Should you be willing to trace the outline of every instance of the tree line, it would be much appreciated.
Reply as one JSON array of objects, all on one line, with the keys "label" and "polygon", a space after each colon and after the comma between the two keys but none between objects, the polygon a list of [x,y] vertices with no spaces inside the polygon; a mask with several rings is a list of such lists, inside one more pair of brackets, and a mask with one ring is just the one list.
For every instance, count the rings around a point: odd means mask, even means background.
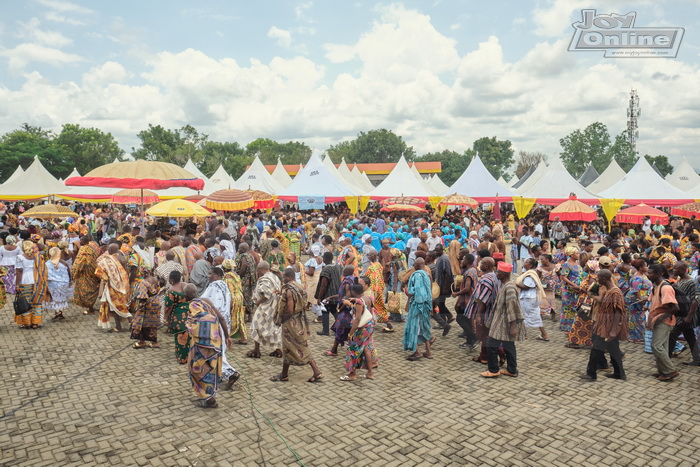
[{"label": "tree line", "polygon": [[[206,175],[211,175],[221,165],[233,178],[238,178],[257,155],[265,165],[275,165],[278,159],[284,164],[305,164],[313,151],[308,145],[299,141],[280,142],[265,138],[259,138],[243,146],[237,142],[214,141],[188,124],[175,130],[149,124],[148,128],[138,133],[139,146],[131,148],[131,158],[169,162],[183,167],[189,158]],[[470,148],[462,152],[447,150],[420,155],[399,136],[386,128],[360,132],[354,139],[329,146],[326,152],[336,164],[345,159],[347,163],[395,163],[403,156],[410,162],[439,161],[442,165],[440,177],[445,184],[450,185],[462,174],[477,153],[494,178],[502,176],[509,180],[513,169],[516,176],[521,177],[530,167],[548,159],[545,153],[520,151],[517,158],[511,142],[494,137],[482,137],[474,141]],[[0,180],[5,181],[20,164],[25,170],[36,155],[50,172],[58,178],[66,178],[75,167],[82,175],[97,167],[127,157],[113,135],[96,128],[88,128],[75,124],[65,124],[58,133],[25,123],[18,129],[0,136]],[[574,177],[580,176],[590,162],[601,173],[614,157],[623,169],[629,170],[638,158],[623,133],[611,139],[606,126],[596,121],[583,130],[576,130],[559,141],[562,147],[561,157],[565,166]],[[673,170],[666,156],[647,157],[665,175]]]}]

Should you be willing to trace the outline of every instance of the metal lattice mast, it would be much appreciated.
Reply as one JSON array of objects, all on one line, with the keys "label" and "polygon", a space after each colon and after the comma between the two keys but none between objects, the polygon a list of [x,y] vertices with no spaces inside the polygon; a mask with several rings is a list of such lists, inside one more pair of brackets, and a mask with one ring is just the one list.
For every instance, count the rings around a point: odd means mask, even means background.
[{"label": "metal lattice mast", "polygon": [[638,128],[638,119],[641,115],[641,110],[639,106],[639,99],[636,89],[631,89],[629,104],[627,111],[627,134],[628,140],[632,147],[634,152],[637,152],[636,146],[639,135]]}]

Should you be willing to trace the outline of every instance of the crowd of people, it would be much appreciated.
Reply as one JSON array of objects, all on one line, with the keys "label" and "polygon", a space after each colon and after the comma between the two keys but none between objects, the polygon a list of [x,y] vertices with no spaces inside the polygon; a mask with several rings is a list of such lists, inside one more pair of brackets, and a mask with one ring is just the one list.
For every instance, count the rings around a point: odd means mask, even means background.
[{"label": "crowd of people", "polygon": [[270,213],[231,213],[183,222],[140,218],[137,214],[78,205],[76,217],[63,220],[24,219],[18,205],[3,214],[0,255],[1,301],[4,305],[6,293],[13,296],[16,324],[29,331],[42,327],[45,315],[60,322],[71,300],[87,315],[96,315],[98,327],[108,332],[130,332],[133,349],[158,348],[163,332],[173,340],[176,364],[186,365],[200,407],[216,407],[218,389],[231,389],[241,375],[226,358],[232,346],[249,346],[245,355],[256,360],[265,354],[281,360],[281,372],[269,378],[273,382],[289,381],[289,366],[310,366],[310,384],[325,378],[310,349],[311,320],[319,324],[318,336],[329,336],[324,358],[340,357],[339,348],[345,348],[345,372],[339,380],[374,379],[379,356],[373,333],[395,333],[395,322],[403,322],[402,344],[408,361],[434,358],[433,343],[456,325],[462,333],[460,347],[474,353],[472,361],[484,365],[483,378],[518,377],[516,343],[525,340],[530,327],[537,342],[550,342],[543,320],[554,320],[566,337],[568,348],[590,350],[589,363],[580,378],[594,382],[600,373],[618,380],[626,379],[620,342],[642,343],[654,357],[659,381],[672,381],[680,374],[672,359],[689,349],[689,366],[700,366],[696,337],[700,254],[700,224],[674,217],[668,226],[646,222],[638,229],[616,227],[606,236],[596,224],[548,222],[546,210],[537,210],[522,221],[507,213],[503,221],[491,211],[456,211],[417,218],[390,216],[374,211],[354,215],[340,208],[307,215],[288,208]]}]

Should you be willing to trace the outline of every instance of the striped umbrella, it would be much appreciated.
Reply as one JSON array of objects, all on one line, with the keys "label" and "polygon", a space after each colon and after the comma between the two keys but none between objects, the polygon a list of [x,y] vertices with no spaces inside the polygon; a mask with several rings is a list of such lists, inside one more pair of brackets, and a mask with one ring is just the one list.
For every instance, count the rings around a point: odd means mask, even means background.
[{"label": "striped umbrella", "polygon": [[477,206],[478,202],[474,199],[470,197],[463,195],[455,193],[447,196],[442,199],[437,205],[445,205],[452,206],[450,205],[461,206],[465,205],[472,206]]},{"label": "striped umbrella", "polygon": [[53,204],[44,204],[33,207],[21,214],[21,217],[50,219],[59,218],[75,217],[78,215],[69,208],[65,206]]},{"label": "striped umbrella", "polygon": [[252,195],[248,192],[235,189],[222,189],[214,192],[206,198],[205,203],[208,208],[220,211],[236,211],[248,209],[254,206],[254,200]]}]

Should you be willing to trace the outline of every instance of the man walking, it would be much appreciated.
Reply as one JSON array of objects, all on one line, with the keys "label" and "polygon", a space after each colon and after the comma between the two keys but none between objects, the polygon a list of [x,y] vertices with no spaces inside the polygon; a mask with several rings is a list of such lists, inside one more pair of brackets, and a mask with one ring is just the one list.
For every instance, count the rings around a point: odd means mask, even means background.
[{"label": "man walking", "polygon": [[[521,341],[525,339],[524,317],[520,307],[517,287],[514,283],[510,282],[513,265],[503,262],[499,262],[496,275],[501,284],[492,312],[486,324],[489,330],[487,346],[488,352],[488,370],[480,374],[486,378],[493,378],[502,375],[516,378],[518,374],[515,341]],[[499,370],[499,348],[504,349],[507,365],[505,370]]]},{"label": "man walking", "polygon": [[622,359],[622,353],[619,347],[619,342],[627,340],[628,333],[627,318],[627,312],[622,293],[612,280],[612,274],[609,270],[601,269],[597,274],[597,281],[606,291],[598,308],[597,317],[593,325],[592,344],[586,373],[580,376],[585,381],[596,381],[598,368],[607,367],[605,360],[605,351],[609,352],[614,370],[613,374],[606,374],[605,376],[613,379],[626,380]]},{"label": "man walking", "polygon": [[664,266],[660,264],[654,264],[649,267],[647,275],[653,284],[651,299],[651,305],[647,321],[647,329],[652,330],[652,351],[655,359],[658,372],[652,375],[663,381],[671,381],[679,375],[670,359],[669,352],[669,339],[671,331],[676,323],[675,315],[679,310],[675,292],[672,286],[664,280]]},{"label": "man walking", "polygon": [[443,337],[449,333],[451,327],[451,323],[454,319],[453,315],[446,306],[446,299],[452,295],[452,285],[454,281],[450,260],[444,253],[442,244],[437,244],[434,251],[437,257],[436,261],[435,276],[435,282],[440,286],[440,294],[436,301],[440,315],[446,323],[443,328]]},{"label": "man walking", "polygon": [[269,264],[265,261],[261,261],[257,267],[258,280],[253,293],[253,298],[256,308],[251,325],[250,334],[255,344],[255,348],[247,353],[246,356],[252,358],[260,358],[260,346],[272,347],[274,349],[270,356],[277,357],[282,357],[281,346],[280,328],[274,320],[277,309],[281,284],[276,275],[271,272]]},{"label": "man walking", "polygon": [[674,287],[680,292],[676,297],[679,307],[679,312],[677,316],[677,321],[670,334],[669,343],[669,352],[673,353],[678,338],[682,333],[691,350],[692,360],[688,365],[693,366],[700,366],[700,353],[698,349],[694,328],[694,318],[697,311],[700,292],[698,289],[697,281],[688,275],[688,266],[686,262],[682,261],[677,261],[673,267],[673,272],[677,279]]}]

